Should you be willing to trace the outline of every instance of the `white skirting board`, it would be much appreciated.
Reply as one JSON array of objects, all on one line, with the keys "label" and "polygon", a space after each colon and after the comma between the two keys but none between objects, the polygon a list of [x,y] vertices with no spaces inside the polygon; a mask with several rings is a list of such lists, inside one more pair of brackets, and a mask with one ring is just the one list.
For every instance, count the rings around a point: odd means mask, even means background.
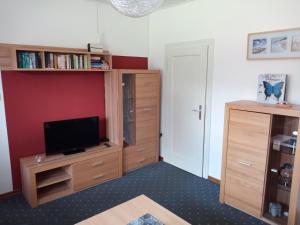
[{"label": "white skirting board", "polygon": [[0,73],[0,194],[2,194],[13,191],[12,179],[11,164],[10,158],[9,147],[7,129],[6,118],[5,113],[4,100],[2,83],[2,79],[1,70]]}]

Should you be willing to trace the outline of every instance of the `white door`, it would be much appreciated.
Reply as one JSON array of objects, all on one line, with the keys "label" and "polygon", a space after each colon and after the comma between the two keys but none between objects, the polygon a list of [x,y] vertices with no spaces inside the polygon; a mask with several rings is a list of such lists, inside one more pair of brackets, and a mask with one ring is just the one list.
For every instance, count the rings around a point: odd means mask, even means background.
[{"label": "white door", "polygon": [[205,121],[207,78],[208,56],[209,45],[199,42],[188,43],[168,46],[166,50],[167,62],[167,78],[162,88],[166,86],[169,93],[165,93],[165,104],[168,100],[167,106],[168,116],[164,112],[162,120],[166,119],[163,123],[162,128],[163,135],[162,142],[162,149],[166,148],[166,154],[165,161],[166,161],[182,169],[201,177],[203,176],[203,163],[205,132]]},{"label": "white door", "polygon": [[9,149],[7,132],[6,121],[4,105],[2,82],[1,71],[0,72],[0,194],[1,194],[13,191],[12,182],[11,165],[10,160]]}]

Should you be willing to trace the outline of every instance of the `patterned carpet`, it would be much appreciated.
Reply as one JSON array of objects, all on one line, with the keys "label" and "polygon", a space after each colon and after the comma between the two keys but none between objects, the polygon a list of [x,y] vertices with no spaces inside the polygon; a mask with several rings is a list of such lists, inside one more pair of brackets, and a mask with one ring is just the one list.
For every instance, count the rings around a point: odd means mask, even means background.
[{"label": "patterned carpet", "polygon": [[161,162],[132,172],[123,177],[52,202],[43,205],[34,209],[30,207],[21,195],[14,196],[0,201],[0,225],[67,225],[76,223],[110,208],[142,194],[146,195],[163,206],[167,208],[193,225],[260,225],[264,223],[246,214],[226,205],[222,205],[218,202],[219,190],[219,186],[211,183],[211,182],[193,175],[164,162]]}]

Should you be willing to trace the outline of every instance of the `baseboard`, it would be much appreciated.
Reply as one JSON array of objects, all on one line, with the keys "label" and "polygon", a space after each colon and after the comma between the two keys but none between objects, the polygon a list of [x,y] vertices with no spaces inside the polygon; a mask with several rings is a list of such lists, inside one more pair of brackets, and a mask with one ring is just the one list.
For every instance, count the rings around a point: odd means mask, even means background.
[{"label": "baseboard", "polygon": [[10,197],[11,197],[20,193],[22,191],[17,190],[15,191],[13,191],[2,194],[0,194],[0,200],[3,199]]},{"label": "baseboard", "polygon": [[208,175],[208,180],[209,180],[213,183],[220,185],[220,180],[216,178],[209,176]]}]

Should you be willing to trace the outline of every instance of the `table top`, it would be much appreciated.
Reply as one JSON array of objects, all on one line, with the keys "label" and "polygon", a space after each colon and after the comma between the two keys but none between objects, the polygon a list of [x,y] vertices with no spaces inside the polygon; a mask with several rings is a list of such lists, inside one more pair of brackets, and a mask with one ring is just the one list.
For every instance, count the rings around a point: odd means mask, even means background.
[{"label": "table top", "polygon": [[140,196],[121,204],[102,213],[98,214],[79,223],[76,225],[125,225],[134,220],[137,219],[147,213],[149,213],[159,220],[165,225],[191,225],[165,208],[160,205],[144,195],[140,195]]}]

